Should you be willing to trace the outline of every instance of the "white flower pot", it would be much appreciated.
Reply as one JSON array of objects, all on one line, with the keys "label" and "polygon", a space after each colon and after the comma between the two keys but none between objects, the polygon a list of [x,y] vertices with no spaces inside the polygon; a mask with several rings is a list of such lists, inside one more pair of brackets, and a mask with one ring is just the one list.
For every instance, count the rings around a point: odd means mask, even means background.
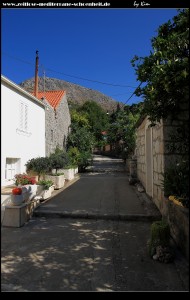
[{"label": "white flower pot", "polygon": [[29,201],[33,199],[36,195],[37,191],[37,187],[38,187],[35,183],[34,185],[28,184],[29,185],[24,185],[22,188],[24,197],[24,201]]},{"label": "white flower pot", "polygon": [[22,205],[24,201],[23,198],[23,194],[19,195],[13,195],[12,193],[11,198],[11,202],[13,206],[17,206]]},{"label": "white flower pot", "polygon": [[78,168],[77,166],[74,170],[74,174],[77,174],[78,172]]},{"label": "white flower pot", "polygon": [[48,199],[50,196],[51,198],[51,195],[54,189],[54,186],[49,187],[49,189],[47,190],[45,190],[43,185],[38,185],[37,193],[37,197],[38,196],[42,197],[43,200]]},{"label": "white flower pot", "polygon": [[49,198],[50,196],[51,198],[52,191],[51,187],[47,190],[43,190],[42,194],[41,192],[42,199],[44,199],[44,200]]},{"label": "white flower pot", "polygon": [[45,175],[45,180],[51,180],[53,182],[54,186],[55,189],[59,189],[63,187],[65,182],[65,178],[64,175],[55,176],[51,175]]},{"label": "white flower pot", "polygon": [[72,168],[68,169],[63,169],[64,175],[66,180],[70,180],[74,179],[75,173],[74,169]]}]

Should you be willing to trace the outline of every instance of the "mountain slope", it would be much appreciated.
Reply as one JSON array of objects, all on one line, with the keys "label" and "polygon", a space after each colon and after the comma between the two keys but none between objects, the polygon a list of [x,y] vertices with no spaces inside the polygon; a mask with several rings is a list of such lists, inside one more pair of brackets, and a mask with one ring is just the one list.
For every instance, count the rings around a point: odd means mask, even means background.
[{"label": "mountain slope", "polygon": [[[76,103],[80,105],[81,105],[87,101],[91,100],[96,102],[106,111],[113,112],[111,111],[116,110],[118,102],[114,100],[110,97],[103,94],[101,92],[78,85],[62,80],[54,78],[50,78],[46,77],[45,80],[45,89],[46,91],[51,90],[64,90],[66,91],[68,103]],[[20,83],[21,87],[30,92],[34,92],[34,78],[32,78]],[[38,82],[38,90],[43,92],[44,88],[44,79],[41,77],[39,77]],[[121,102],[120,104],[121,108],[123,105]]]}]

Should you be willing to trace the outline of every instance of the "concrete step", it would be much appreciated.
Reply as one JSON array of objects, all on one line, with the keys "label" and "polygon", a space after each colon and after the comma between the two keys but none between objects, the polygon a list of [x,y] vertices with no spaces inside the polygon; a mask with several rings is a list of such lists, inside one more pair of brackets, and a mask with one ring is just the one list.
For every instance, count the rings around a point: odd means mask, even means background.
[{"label": "concrete step", "polygon": [[154,221],[161,220],[161,215],[157,214],[157,215],[134,214],[105,214],[89,212],[67,212],[63,211],[49,210],[42,209],[38,210],[35,210],[33,214],[34,217],[58,218],[66,218],[93,219],[111,220],[134,221]]}]

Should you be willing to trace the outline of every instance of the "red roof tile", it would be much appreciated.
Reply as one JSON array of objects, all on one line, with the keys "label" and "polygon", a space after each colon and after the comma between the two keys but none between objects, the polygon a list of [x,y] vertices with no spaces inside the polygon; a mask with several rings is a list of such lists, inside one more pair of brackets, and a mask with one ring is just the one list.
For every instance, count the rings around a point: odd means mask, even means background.
[{"label": "red roof tile", "polygon": [[[60,102],[62,98],[65,93],[65,91],[61,90],[55,91],[56,90],[52,91],[46,91],[45,93],[40,91],[39,93],[38,91],[38,97],[37,97],[40,101],[43,98],[45,98],[51,106],[55,109],[56,109]],[[32,93],[33,95],[35,94],[33,93]]]}]

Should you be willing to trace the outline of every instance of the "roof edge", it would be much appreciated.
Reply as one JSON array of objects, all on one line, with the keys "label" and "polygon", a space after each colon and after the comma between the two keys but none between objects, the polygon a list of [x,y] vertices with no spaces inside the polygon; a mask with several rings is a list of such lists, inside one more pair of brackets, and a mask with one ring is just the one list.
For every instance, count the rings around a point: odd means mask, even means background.
[{"label": "roof edge", "polygon": [[137,128],[139,127],[147,116],[148,115],[144,114],[140,116],[136,123],[134,127]]},{"label": "roof edge", "polygon": [[14,88],[18,91],[22,93],[27,96],[39,105],[45,108],[45,104],[39,101],[39,99],[38,99],[34,96],[28,92],[12,81],[3,75],[1,75],[1,82],[2,82],[6,83]]}]

